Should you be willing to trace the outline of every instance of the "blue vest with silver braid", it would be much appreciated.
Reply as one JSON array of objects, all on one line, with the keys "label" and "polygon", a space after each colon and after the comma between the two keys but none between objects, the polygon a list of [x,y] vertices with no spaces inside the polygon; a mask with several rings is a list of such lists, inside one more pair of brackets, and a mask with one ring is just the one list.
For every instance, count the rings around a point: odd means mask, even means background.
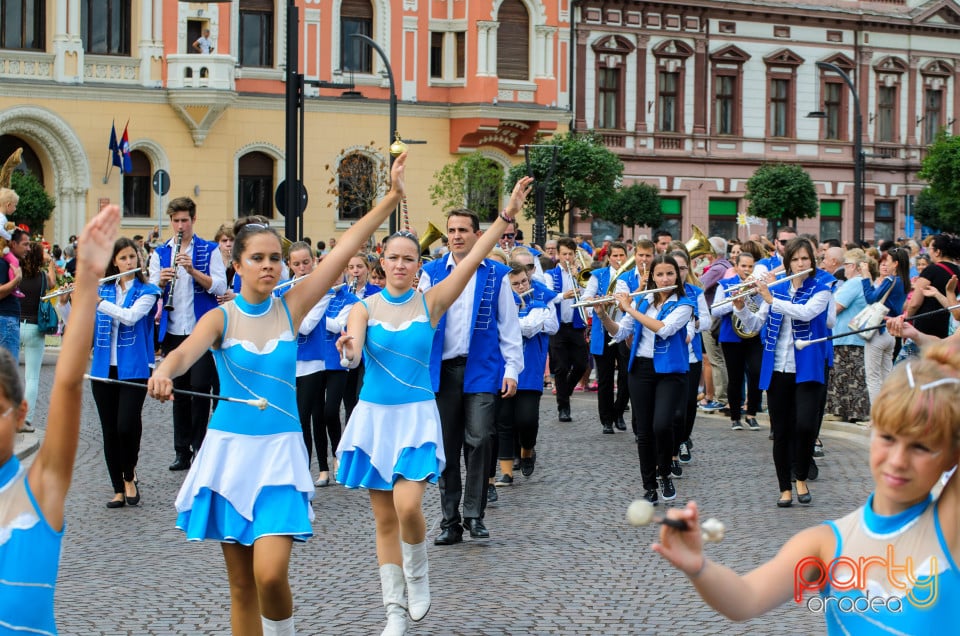
[{"label": "blue vest with silver braid", "polygon": [[[604,351],[604,346],[607,341],[606,333],[601,321],[595,318],[591,321],[590,353],[594,355],[602,355]],[[609,285],[611,276],[609,267],[604,267],[593,270],[591,274],[597,281],[597,296],[604,296]]]},{"label": "blue vest with silver braid", "polygon": [[[206,241],[195,234],[192,239],[193,243],[193,268],[209,276],[211,254],[219,255],[219,245],[215,242]],[[193,308],[196,320],[200,319],[204,314],[218,306],[217,298],[193,280],[194,295],[193,300]],[[156,248],[161,268],[167,268],[171,266],[172,246],[167,243]],[[161,342],[166,334],[168,319],[168,312],[162,310],[159,328],[159,339]],[[169,285],[163,291],[163,300],[165,304],[169,291]]]},{"label": "blue vest with silver braid", "polygon": [[[654,347],[654,368],[657,373],[685,373],[689,371],[689,353],[686,341],[686,329],[682,328],[666,339],[655,334]],[[657,313],[657,320],[663,321],[673,311],[683,305],[690,306],[696,312],[696,303],[686,296],[682,296],[679,300],[665,302]],[[635,320],[633,340],[628,367],[628,372],[634,363],[644,327],[639,320]],[[642,314],[646,313],[650,306],[651,302],[647,295],[638,296],[634,304],[637,311]]]},{"label": "blue vest with silver braid", "polygon": [[[703,289],[690,283],[685,283],[684,285],[687,296],[692,299],[694,308],[693,313],[693,320],[697,320],[700,318],[699,313],[699,305],[698,300],[700,295],[704,293]],[[695,331],[689,345],[693,352],[696,359],[702,362],[703,354],[702,335],[699,331]]]},{"label": "blue vest with silver braid", "polygon": [[336,318],[345,307],[357,303],[360,299],[341,288],[333,293],[323,317],[312,331],[306,335],[297,333],[297,361],[305,361],[323,359],[326,371],[347,371],[340,364],[340,356],[335,344],[340,335],[327,329],[326,322],[328,318]]},{"label": "blue vest with silver braid", "polygon": [[[150,378],[155,360],[154,339],[154,323],[155,311],[151,311],[133,325],[118,324],[116,348],[118,380]],[[90,374],[95,377],[109,378],[112,326],[112,320],[110,316],[98,311],[96,317],[91,368]],[[140,298],[145,295],[161,296],[161,290],[156,286],[134,279],[130,290],[125,297],[122,308],[130,308]],[[100,286],[99,297],[116,305],[116,285],[111,282]]]},{"label": "blue vest with silver braid", "polygon": [[[819,342],[800,349],[793,348],[796,371],[796,383],[811,382],[825,383],[825,370],[828,354],[826,342]],[[760,389],[768,390],[774,369],[776,347],[784,316],[771,308],[769,315],[760,335],[764,347],[761,368]],[[769,288],[773,297],[795,304],[805,304],[817,293],[830,289],[816,278],[808,277],[791,298],[789,286],[779,285]],[[794,341],[819,339],[830,335],[827,326],[827,309],[809,321],[791,320]]]},{"label": "blue vest with silver braid", "polygon": [[[563,293],[563,280],[560,265],[544,273],[550,275],[553,280],[553,289],[557,291],[561,294]],[[582,319],[578,310],[574,308],[572,314],[572,326],[577,329],[581,329],[586,327],[586,323]],[[561,307],[561,303],[557,303],[556,307],[558,322],[563,325]],[[574,280],[572,285],[577,285],[576,280]]]}]

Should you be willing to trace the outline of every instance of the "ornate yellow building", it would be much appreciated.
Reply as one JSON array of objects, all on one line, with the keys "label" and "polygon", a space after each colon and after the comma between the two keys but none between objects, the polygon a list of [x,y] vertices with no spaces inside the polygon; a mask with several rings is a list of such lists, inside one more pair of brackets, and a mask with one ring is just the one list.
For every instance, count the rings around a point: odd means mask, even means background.
[{"label": "ornate yellow building", "polygon": [[[37,175],[58,204],[44,231],[50,241],[64,243],[102,203],[123,201],[125,234],[146,234],[157,222],[170,196],[192,196],[198,204],[198,233],[210,239],[218,226],[250,211],[275,216],[274,193],[285,172],[285,71],[287,4],[284,0],[240,0],[230,3],[190,3],[165,0],[3,0],[0,35],[0,155],[24,146],[24,167]],[[423,228],[429,220],[441,225],[443,211],[432,206],[427,189],[435,172],[465,152],[479,152],[505,169],[522,158],[521,145],[532,142],[537,132],[555,133],[568,124],[569,0],[545,5],[533,0],[298,0],[299,70],[305,79],[302,142],[304,183],[310,200],[304,216],[304,234],[325,241],[350,225],[358,210],[345,195],[368,186],[366,175],[380,173],[387,160],[390,92],[380,56],[350,34],[359,33],[373,38],[388,55],[396,82],[398,129],[405,138],[426,142],[412,148],[408,179],[412,226]],[[118,137],[128,123],[132,170],[124,175],[110,165],[110,127],[115,121]],[[172,188],[162,199],[152,192],[151,177],[160,169],[169,173]],[[193,44],[209,29],[212,51],[201,54]],[[318,87],[320,81],[354,85],[352,89]]]}]

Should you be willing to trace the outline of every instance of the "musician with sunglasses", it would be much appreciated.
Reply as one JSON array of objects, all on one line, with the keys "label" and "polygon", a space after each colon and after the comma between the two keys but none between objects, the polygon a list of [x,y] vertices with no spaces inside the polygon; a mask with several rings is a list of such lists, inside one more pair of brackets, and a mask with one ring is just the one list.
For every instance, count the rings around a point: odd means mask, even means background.
[{"label": "musician with sunglasses", "polygon": [[768,257],[760,260],[755,264],[754,271],[754,277],[761,278],[767,273],[776,270],[784,265],[784,256],[788,243],[798,236],[796,229],[790,226],[780,227],[777,233],[777,237],[774,242],[776,250]]}]

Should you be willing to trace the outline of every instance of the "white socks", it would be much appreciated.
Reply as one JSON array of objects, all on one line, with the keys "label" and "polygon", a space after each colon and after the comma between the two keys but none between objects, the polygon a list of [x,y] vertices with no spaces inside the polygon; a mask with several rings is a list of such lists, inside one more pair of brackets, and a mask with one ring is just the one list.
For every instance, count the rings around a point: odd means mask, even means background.
[{"label": "white socks", "polygon": [[292,616],[286,619],[274,621],[261,616],[262,628],[263,636],[295,636],[294,619]]}]

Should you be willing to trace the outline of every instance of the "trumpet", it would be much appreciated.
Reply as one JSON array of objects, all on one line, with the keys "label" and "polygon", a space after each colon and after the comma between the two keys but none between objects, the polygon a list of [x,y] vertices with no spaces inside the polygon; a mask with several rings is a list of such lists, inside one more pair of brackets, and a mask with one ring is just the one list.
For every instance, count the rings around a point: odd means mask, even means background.
[{"label": "trumpet", "polygon": [[[612,295],[588,299],[572,305],[576,307],[586,307],[613,303],[617,302],[616,296]],[[630,299],[641,295],[654,293],[672,291],[678,287],[674,285],[665,287],[657,288],[646,290],[640,290],[626,294]]]},{"label": "trumpet", "polygon": [[[64,295],[69,294],[75,291],[75,285],[71,284],[48,294],[40,298],[41,301],[49,300]],[[137,270],[135,269],[99,279],[98,285],[100,285],[122,278],[129,275],[133,275],[139,272],[146,274],[145,270]]]},{"label": "trumpet", "polygon": [[[748,287],[755,286],[762,277],[752,275],[740,283],[728,287],[728,292],[736,293]],[[786,267],[782,265],[768,272],[770,274],[776,274],[783,273]]]},{"label": "trumpet", "polygon": [[[732,295],[720,302],[714,304],[714,307],[722,306],[739,299],[754,295],[756,291],[753,287]],[[813,273],[815,270],[811,268],[776,280],[768,284],[768,288],[807,274]],[[750,285],[754,286],[760,281],[753,281]],[[742,290],[746,285],[742,284],[739,286]]]},{"label": "trumpet", "polygon": [[572,286],[574,302],[572,306],[576,308],[584,324],[588,323],[588,319],[586,311],[581,304],[580,291],[580,287],[578,283],[578,277],[574,275],[570,262],[564,261],[563,264],[572,280]]}]

